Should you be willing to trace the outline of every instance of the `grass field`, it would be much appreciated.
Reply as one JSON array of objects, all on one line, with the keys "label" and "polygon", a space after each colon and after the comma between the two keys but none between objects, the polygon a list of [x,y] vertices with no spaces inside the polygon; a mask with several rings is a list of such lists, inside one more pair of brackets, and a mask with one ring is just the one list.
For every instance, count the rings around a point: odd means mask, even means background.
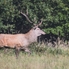
[{"label": "grass field", "polygon": [[35,52],[32,53],[32,55],[29,55],[22,52],[20,52],[19,57],[17,60],[13,51],[9,51],[8,53],[4,53],[4,51],[0,51],[0,69],[69,69],[69,48],[67,47],[58,47],[60,48],[46,47],[48,48],[44,49],[45,50],[47,51],[42,51],[37,53]]}]

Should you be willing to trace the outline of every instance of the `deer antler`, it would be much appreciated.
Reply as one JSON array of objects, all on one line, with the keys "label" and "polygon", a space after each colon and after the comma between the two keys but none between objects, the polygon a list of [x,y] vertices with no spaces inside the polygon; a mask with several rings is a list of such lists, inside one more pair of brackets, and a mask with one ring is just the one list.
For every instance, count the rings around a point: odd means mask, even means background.
[{"label": "deer antler", "polygon": [[20,12],[21,14],[25,16],[27,20],[31,23],[34,23],[31,21],[30,20],[26,14],[22,12]]},{"label": "deer antler", "polygon": [[[25,16],[28,22],[33,23],[31,20],[30,22],[30,20],[26,14],[22,12],[19,12],[24,16]],[[39,24],[34,24],[34,27],[37,27],[41,25],[43,20],[44,19],[40,19],[40,20]]]},{"label": "deer antler", "polygon": [[44,19],[41,19],[38,25],[39,26],[42,24],[43,20]]},{"label": "deer antler", "polygon": [[39,23],[39,24],[36,25],[36,27],[40,26],[42,24],[43,20],[42,18]]}]

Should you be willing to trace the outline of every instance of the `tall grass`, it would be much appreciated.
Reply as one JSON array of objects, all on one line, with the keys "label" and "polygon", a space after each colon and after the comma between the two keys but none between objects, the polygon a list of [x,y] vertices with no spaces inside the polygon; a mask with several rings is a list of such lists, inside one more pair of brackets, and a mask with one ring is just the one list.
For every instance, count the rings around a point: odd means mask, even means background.
[{"label": "tall grass", "polygon": [[[32,46],[34,47],[30,48],[32,52],[32,54],[30,55],[23,53],[25,52],[20,52],[19,58],[17,60],[14,53],[14,50],[9,49],[9,52],[5,53],[4,52],[3,50],[0,50],[0,69],[69,69],[69,48],[68,47],[64,47],[58,46],[60,47],[53,47],[55,48],[51,47],[47,47],[44,45],[35,45],[37,46]],[[34,48],[36,49],[33,49]]]}]

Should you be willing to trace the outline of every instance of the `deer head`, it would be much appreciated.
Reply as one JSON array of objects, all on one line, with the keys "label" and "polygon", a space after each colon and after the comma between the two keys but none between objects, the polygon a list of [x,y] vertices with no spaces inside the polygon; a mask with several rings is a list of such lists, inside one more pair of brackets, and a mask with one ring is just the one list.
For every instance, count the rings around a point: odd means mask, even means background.
[{"label": "deer head", "polygon": [[[36,35],[39,36],[42,34],[44,34],[46,33],[39,28],[38,28],[42,23],[42,19],[38,24],[34,24],[34,27],[32,28],[33,32],[35,32]],[[25,16],[28,22],[32,24],[33,23],[28,17],[25,13],[21,12],[20,13],[24,16]]]}]

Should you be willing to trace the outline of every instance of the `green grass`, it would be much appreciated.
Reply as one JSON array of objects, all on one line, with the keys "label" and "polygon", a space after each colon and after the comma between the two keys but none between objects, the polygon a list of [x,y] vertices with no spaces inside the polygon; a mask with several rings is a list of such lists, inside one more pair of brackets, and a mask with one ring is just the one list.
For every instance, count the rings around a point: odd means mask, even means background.
[{"label": "green grass", "polygon": [[57,48],[49,47],[45,47],[43,48],[42,46],[38,48],[39,50],[35,52],[32,53],[32,55],[29,55],[22,52],[20,52],[19,57],[20,58],[16,59],[15,55],[13,51],[12,49],[10,52],[9,52],[5,54],[4,51],[0,51],[0,69],[69,69],[69,48],[67,47],[61,47]]}]

